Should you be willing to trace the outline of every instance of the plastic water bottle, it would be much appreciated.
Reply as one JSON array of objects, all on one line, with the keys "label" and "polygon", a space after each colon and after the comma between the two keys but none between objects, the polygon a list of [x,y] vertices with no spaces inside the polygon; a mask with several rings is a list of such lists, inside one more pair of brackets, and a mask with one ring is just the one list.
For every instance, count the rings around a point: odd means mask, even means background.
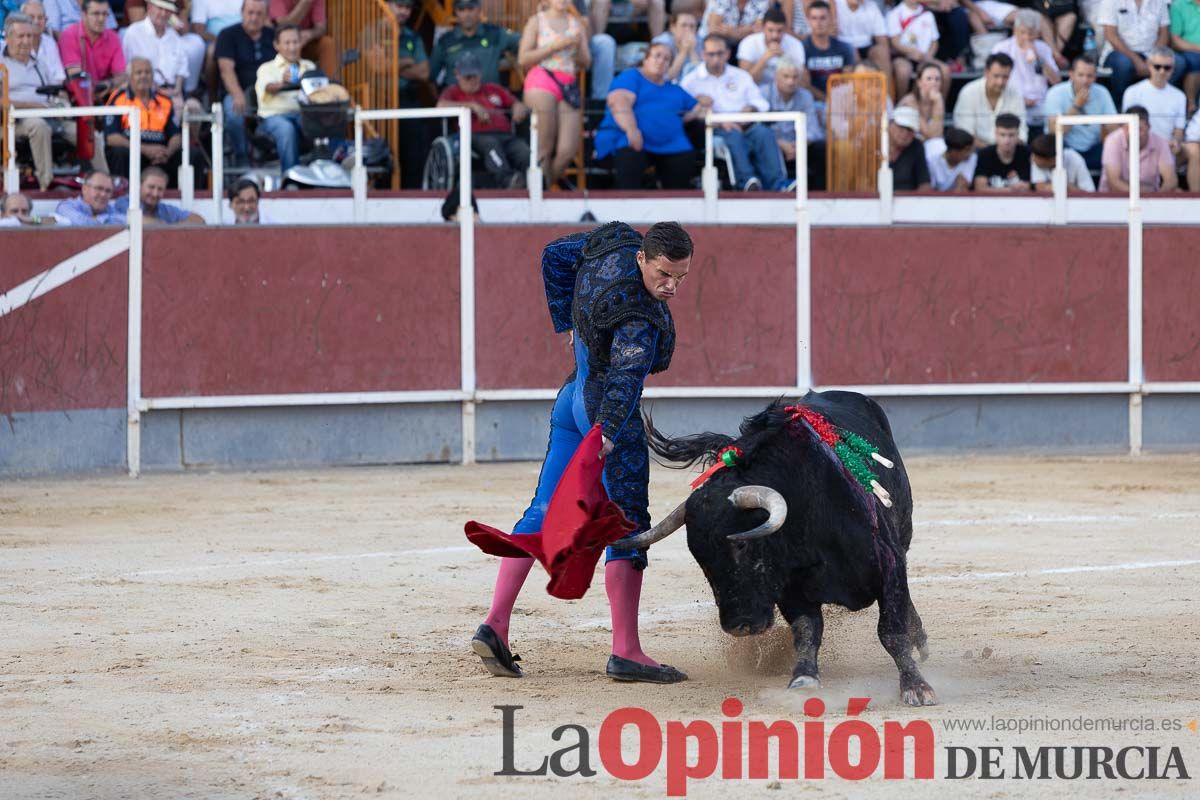
[{"label": "plastic water bottle", "polygon": [[1089,27],[1086,32],[1083,48],[1085,54],[1094,56],[1097,46],[1094,31]]}]

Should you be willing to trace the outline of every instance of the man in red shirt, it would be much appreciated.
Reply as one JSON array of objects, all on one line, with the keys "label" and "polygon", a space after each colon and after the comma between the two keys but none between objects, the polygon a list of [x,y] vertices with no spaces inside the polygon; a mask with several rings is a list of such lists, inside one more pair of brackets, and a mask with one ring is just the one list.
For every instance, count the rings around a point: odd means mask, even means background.
[{"label": "man in red shirt", "polygon": [[472,110],[472,152],[483,160],[486,169],[500,187],[521,188],[525,186],[525,172],[529,167],[530,151],[528,143],[512,133],[512,126],[529,116],[529,109],[507,90],[497,84],[482,82],[482,64],[475,54],[469,51],[459,56],[455,63],[456,83],[446,88],[439,97],[438,107],[466,107]]},{"label": "man in red shirt", "polygon": [[73,79],[82,72],[87,72],[97,104],[102,104],[105,99],[103,90],[109,85],[119,87],[125,84],[126,65],[120,38],[116,32],[105,27],[110,12],[107,0],[83,0],[81,20],[66,27],[59,36],[59,47],[66,74]]},{"label": "man in red shirt", "polygon": [[338,64],[338,56],[335,42],[328,32],[325,0],[269,0],[269,16],[276,27],[285,24],[297,25],[300,29],[301,48],[301,57],[314,61],[329,79],[334,79]]}]

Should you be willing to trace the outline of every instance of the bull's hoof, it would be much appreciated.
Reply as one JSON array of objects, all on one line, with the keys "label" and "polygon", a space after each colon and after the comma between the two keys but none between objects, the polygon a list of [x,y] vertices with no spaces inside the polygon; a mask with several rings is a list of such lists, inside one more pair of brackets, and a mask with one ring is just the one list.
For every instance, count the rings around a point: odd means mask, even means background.
[{"label": "bull's hoof", "polygon": [[912,686],[906,688],[902,688],[901,695],[902,702],[911,706],[930,706],[939,704],[936,694],[930,685],[924,682],[921,682]]},{"label": "bull's hoof", "polygon": [[819,678],[812,676],[804,675],[800,675],[793,678],[788,686],[788,690],[814,691],[820,689],[821,685]]}]

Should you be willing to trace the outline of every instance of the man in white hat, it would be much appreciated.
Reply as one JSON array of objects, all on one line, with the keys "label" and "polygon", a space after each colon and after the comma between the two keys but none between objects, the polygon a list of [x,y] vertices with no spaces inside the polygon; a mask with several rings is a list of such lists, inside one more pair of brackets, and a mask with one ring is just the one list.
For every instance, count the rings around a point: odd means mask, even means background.
[{"label": "man in white hat", "polygon": [[181,108],[185,82],[190,74],[187,55],[182,39],[170,24],[170,17],[178,11],[174,0],[147,0],[146,15],[144,19],[129,26],[123,41],[124,54],[127,62],[131,62],[136,57],[144,57],[152,63],[155,87],[170,95],[176,108]]},{"label": "man in white hat", "polygon": [[923,144],[915,138],[920,128],[920,116],[917,109],[909,106],[899,106],[894,109],[888,128],[889,147],[888,154],[893,177],[893,188],[897,191],[930,191],[931,182]]}]

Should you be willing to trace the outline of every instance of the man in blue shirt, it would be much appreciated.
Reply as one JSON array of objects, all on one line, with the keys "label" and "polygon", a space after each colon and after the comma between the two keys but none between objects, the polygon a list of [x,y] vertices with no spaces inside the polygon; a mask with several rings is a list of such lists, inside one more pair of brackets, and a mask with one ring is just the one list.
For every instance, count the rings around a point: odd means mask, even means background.
[{"label": "man in blue shirt", "polygon": [[107,172],[97,170],[88,174],[84,182],[81,195],[61,202],[56,209],[56,213],[70,220],[71,224],[83,226],[118,225],[125,226],[127,217],[110,202],[114,189],[112,178]]},{"label": "man in blue shirt", "polygon": [[[1095,84],[1097,69],[1094,60],[1084,54],[1076,57],[1072,63],[1069,81],[1061,82],[1050,88],[1044,102],[1048,133],[1054,133],[1056,116],[1111,114],[1118,113],[1111,95],[1105,87]],[[1064,144],[1082,155],[1089,169],[1100,170],[1104,137],[1119,125],[1064,125]]]},{"label": "man in blue shirt", "polygon": [[[191,213],[182,208],[161,201],[168,184],[168,174],[159,167],[149,166],[142,171],[140,193],[144,223],[149,224],[204,224],[204,219],[195,213]],[[123,217],[127,216],[130,203],[129,197],[123,197],[114,202],[113,206]]]},{"label": "man in blue shirt", "polygon": [[849,44],[836,38],[831,34],[834,29],[830,7],[825,0],[816,0],[807,8],[806,15],[812,33],[802,41],[805,53],[805,66],[811,78],[810,90],[815,100],[821,102],[825,100],[826,84],[829,76],[835,74],[851,70],[858,61],[857,51]]}]

